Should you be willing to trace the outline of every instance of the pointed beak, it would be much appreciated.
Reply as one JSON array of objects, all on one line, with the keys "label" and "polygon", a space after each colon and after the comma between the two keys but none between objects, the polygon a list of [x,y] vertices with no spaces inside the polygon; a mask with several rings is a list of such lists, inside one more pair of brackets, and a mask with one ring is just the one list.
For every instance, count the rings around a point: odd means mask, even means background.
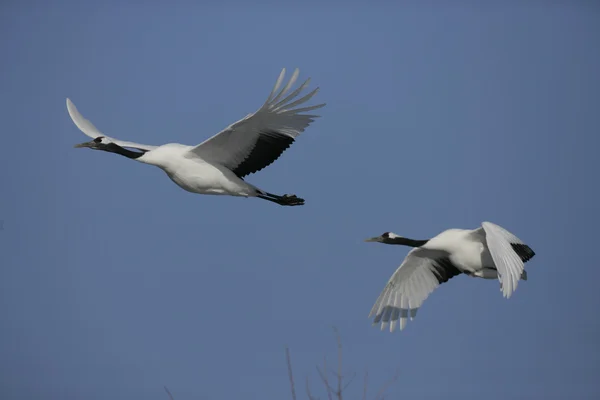
[{"label": "pointed beak", "polygon": [[367,239],[363,240],[366,242],[380,242],[382,241],[382,237],[380,236],[376,236],[378,237],[374,237]]},{"label": "pointed beak", "polygon": [[95,147],[96,143],[93,141],[89,141],[91,142],[86,142],[78,144],[75,145],[74,148],[91,148]]}]

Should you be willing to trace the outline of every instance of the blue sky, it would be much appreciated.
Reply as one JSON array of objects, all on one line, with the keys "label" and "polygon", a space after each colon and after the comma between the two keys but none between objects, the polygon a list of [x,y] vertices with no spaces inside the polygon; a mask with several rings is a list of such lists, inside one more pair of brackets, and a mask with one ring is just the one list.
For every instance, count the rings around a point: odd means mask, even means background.
[{"label": "blue sky", "polygon": [[[284,348],[290,346],[300,395],[305,399],[302,380],[309,375],[315,393],[325,398],[313,366],[336,353],[332,325],[341,331],[347,373],[370,371],[371,393],[399,368],[399,381],[389,389],[389,399],[593,399],[600,395],[600,332],[597,246],[600,72],[600,9],[591,2],[553,3],[545,7],[507,3],[485,6],[358,5],[256,4],[204,5],[126,2],[60,3],[4,2],[0,7],[1,90],[0,229],[0,392],[2,399],[166,399],[165,384],[177,399],[289,398]],[[300,68],[300,78],[312,77],[312,85],[322,87],[314,102],[327,102],[319,118],[273,166],[248,177],[248,181],[274,193],[295,193],[307,199],[305,207],[285,208],[262,200],[193,195],[178,188],[158,169],[111,154],[72,148],[85,139],[66,114],[65,97],[70,97],[84,115],[109,136],[150,144],[173,142],[197,144],[262,105],[282,68]],[[503,299],[496,282],[458,277],[436,290],[404,332],[393,334],[372,327],[367,315],[376,298],[409,249],[361,242],[385,231],[425,239],[447,228],[475,228],[485,219],[500,224],[528,243],[538,254],[528,265],[529,277],[509,300]],[[361,395],[360,377],[346,392]]]}]

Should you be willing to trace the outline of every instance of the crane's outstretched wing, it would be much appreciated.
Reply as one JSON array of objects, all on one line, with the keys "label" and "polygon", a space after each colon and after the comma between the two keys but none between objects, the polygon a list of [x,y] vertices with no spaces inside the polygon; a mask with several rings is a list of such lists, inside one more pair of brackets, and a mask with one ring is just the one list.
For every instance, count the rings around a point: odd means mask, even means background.
[{"label": "crane's outstretched wing", "polygon": [[371,310],[369,317],[375,315],[373,324],[381,323],[382,331],[390,323],[390,332],[394,331],[398,320],[400,320],[400,331],[405,328],[409,314],[411,320],[415,317],[419,308],[435,288],[453,277],[462,273],[458,268],[451,263],[446,252],[421,248],[414,248],[407,255],[405,259],[390,279]]},{"label": "crane's outstretched wing", "polygon": [[301,86],[288,95],[287,93],[296,81],[300,70],[296,69],[288,83],[277,93],[286,74],[284,68],[267,100],[259,110],[232,124],[219,133],[191,149],[189,155],[199,157],[206,161],[222,165],[233,171],[240,178],[260,170],[271,164],[294,142],[295,138],[309,126],[318,115],[299,114],[323,107],[325,103],[307,107],[295,108],[311,99],[320,88],[315,89],[301,98],[294,100],[308,85],[310,78],[305,81]]},{"label": "crane's outstretched wing", "polygon": [[81,115],[71,100],[67,97],[66,103],[69,114],[75,124],[83,133],[92,138],[102,137],[104,138],[103,143],[107,143],[112,142],[122,147],[126,147],[148,151],[156,148],[157,146],[148,145],[125,141],[124,141],[107,136],[100,131],[88,120]]},{"label": "crane's outstretched wing", "polygon": [[498,278],[500,282],[501,290],[505,298],[510,298],[512,294],[516,289],[524,270],[524,263],[533,257],[535,254],[531,248],[523,243],[520,239],[505,229],[497,225],[490,222],[483,222],[482,227],[485,232],[488,248],[498,272]]}]

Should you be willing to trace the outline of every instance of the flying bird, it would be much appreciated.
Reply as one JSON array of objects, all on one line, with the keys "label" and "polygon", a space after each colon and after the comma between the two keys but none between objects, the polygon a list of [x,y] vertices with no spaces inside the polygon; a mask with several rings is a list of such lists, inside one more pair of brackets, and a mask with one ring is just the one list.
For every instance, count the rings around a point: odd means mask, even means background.
[{"label": "flying bird", "polygon": [[319,115],[303,114],[303,113],[323,107],[326,103],[298,108],[313,97],[319,91],[318,87],[302,97],[297,98],[310,82],[310,78],[291,93],[288,93],[299,76],[299,69],[295,70],[287,84],[279,91],[285,75],[285,67],[266,101],[257,111],[230,125],[219,133],[199,144],[194,146],[172,143],[157,146],[134,143],[106,136],[80,114],[71,100],[67,98],[66,103],[69,114],[76,126],[94,140],[76,145],[75,148],[87,148],[115,153],[140,162],[161,168],[173,182],[188,192],[211,195],[224,195],[244,197],[256,197],[276,203],[283,206],[297,206],[305,204],[303,199],[295,195],[277,195],[263,190],[245,181],[243,177],[261,170],[274,162]]},{"label": "flying bird", "polygon": [[403,237],[391,232],[386,232],[379,236],[364,241],[413,247],[400,266],[391,277],[370,312],[369,318],[375,315],[373,325],[380,323],[382,331],[390,323],[390,332],[394,331],[399,320],[400,330],[404,330],[408,317],[412,320],[423,303],[433,290],[455,276],[463,274],[473,277],[487,279],[498,279],[504,297],[508,299],[517,288],[519,280],[527,280],[527,275],[523,265],[535,255],[533,250],[514,235],[503,228],[490,222],[483,222],[479,228],[471,230],[461,229],[449,229],[428,240],[416,240]]}]

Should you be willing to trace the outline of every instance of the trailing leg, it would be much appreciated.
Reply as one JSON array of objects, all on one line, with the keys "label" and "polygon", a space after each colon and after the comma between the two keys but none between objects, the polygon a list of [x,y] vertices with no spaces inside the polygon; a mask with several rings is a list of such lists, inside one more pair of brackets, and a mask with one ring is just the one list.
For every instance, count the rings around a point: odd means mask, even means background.
[{"label": "trailing leg", "polygon": [[277,195],[263,191],[259,191],[256,197],[276,203],[283,206],[295,206],[304,205],[304,199],[300,198],[295,195],[290,195],[286,194],[282,196]]}]

